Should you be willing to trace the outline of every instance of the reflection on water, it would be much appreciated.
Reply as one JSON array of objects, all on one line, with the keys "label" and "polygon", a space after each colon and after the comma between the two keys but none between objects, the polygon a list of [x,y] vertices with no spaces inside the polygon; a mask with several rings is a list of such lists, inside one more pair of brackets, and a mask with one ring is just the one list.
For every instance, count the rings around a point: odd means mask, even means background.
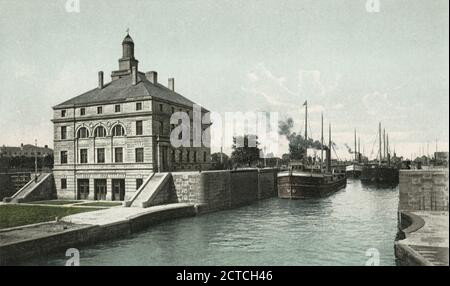
[{"label": "reflection on water", "polygon": [[[346,188],[327,198],[301,201],[292,201],[275,198],[259,202],[247,207],[167,222],[120,240],[105,242],[93,246],[81,248],[81,265],[364,265],[368,258],[364,255],[369,248],[375,248],[380,252],[380,265],[395,265],[393,244],[396,232],[396,224],[398,196],[398,188],[378,188],[363,185],[357,180],[349,180]],[[49,257],[45,257],[26,263],[36,265],[64,265],[65,261],[64,253],[57,253]]]}]

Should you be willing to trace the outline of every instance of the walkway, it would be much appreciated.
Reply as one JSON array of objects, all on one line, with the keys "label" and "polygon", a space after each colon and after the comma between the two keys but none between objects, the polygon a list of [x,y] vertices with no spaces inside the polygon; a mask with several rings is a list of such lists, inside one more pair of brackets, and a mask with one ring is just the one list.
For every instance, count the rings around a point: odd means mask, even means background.
[{"label": "walkway", "polygon": [[397,242],[403,244],[411,248],[432,264],[438,266],[449,265],[449,216],[447,211],[412,211],[411,213],[421,217],[425,222],[424,226],[418,230],[409,234],[406,239]]}]

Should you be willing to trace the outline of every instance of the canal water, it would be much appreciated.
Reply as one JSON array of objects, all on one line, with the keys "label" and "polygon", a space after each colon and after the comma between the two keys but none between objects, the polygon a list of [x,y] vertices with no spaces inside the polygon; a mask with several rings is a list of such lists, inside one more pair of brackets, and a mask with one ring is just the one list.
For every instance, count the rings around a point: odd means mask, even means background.
[{"label": "canal water", "polygon": [[[348,179],[347,188],[327,198],[320,199],[291,201],[274,198],[236,209],[218,212],[195,217],[176,220],[157,225],[123,239],[101,243],[80,249],[80,265],[365,265],[368,260],[374,263],[378,260],[380,265],[395,265],[393,244],[397,230],[397,218],[398,188],[378,188],[361,185],[360,181]],[[26,262],[32,265],[64,265],[66,261],[65,253],[56,253],[49,257],[42,257],[37,260]]]}]

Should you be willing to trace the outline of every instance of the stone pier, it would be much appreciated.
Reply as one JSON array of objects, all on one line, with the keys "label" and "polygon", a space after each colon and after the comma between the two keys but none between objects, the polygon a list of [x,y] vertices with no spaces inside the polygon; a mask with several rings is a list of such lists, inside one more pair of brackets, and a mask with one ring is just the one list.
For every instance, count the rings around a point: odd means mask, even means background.
[{"label": "stone pier", "polygon": [[399,230],[395,244],[396,265],[436,266],[449,265],[449,229],[448,204],[449,200],[448,181],[448,169],[431,169],[429,170],[402,170],[400,173],[398,219]]}]

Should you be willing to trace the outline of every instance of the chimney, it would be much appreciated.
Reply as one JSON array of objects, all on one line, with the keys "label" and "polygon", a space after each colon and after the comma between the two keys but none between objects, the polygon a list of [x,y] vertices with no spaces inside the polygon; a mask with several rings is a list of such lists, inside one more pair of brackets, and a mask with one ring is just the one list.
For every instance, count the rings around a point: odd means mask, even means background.
[{"label": "chimney", "polygon": [[159,81],[157,79],[157,75],[158,75],[156,71],[150,71],[145,74],[146,78],[152,83],[155,84]]},{"label": "chimney", "polygon": [[169,78],[168,81],[168,88],[173,91],[175,91],[174,88],[174,78]]},{"label": "chimney", "polygon": [[99,71],[98,74],[98,85],[99,89],[103,89],[104,85],[104,76],[103,71]]},{"label": "chimney", "polygon": [[138,78],[137,73],[137,68],[136,66],[132,66],[132,74],[131,72],[132,80],[132,84],[135,85],[136,85],[138,81],[137,76]]}]

